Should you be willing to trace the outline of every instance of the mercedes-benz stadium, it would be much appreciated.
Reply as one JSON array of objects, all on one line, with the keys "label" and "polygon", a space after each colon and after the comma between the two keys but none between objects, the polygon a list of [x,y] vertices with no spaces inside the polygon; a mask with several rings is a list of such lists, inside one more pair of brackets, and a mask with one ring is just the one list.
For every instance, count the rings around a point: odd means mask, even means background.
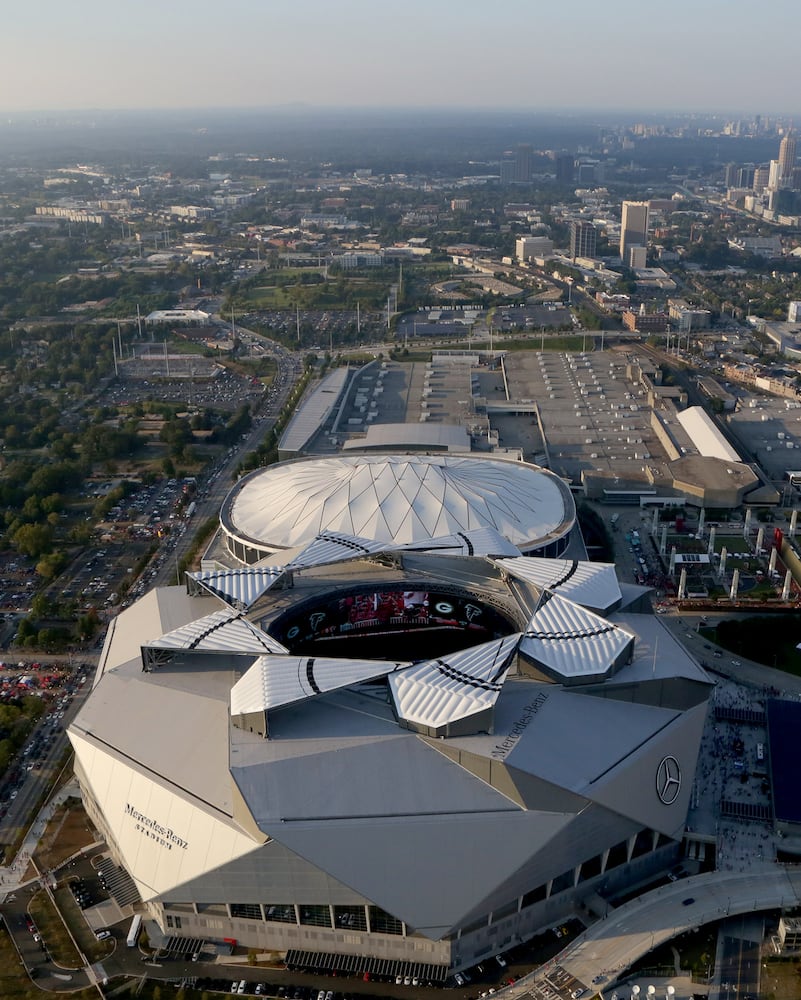
[{"label": "mercedes-benz stadium", "polygon": [[[277,956],[346,956],[353,970],[402,963],[434,980],[503,950],[572,913],[582,902],[621,892],[674,863],[680,847],[711,685],[707,675],[650,612],[646,589],[618,583],[613,565],[528,554],[575,531],[573,502],[555,478],[526,466],[519,491],[513,464],[470,459],[469,476],[457,461],[393,457],[296,463],[257,474],[235,488],[221,516],[224,533],[271,550],[264,560],[249,566],[251,548],[236,566],[206,563],[179,587],[155,589],[111,622],[91,696],[69,729],[86,808],[138,890],[144,911],[165,936],[231,942]],[[346,497],[335,486],[341,470]],[[431,476],[441,485],[425,494]]]}]

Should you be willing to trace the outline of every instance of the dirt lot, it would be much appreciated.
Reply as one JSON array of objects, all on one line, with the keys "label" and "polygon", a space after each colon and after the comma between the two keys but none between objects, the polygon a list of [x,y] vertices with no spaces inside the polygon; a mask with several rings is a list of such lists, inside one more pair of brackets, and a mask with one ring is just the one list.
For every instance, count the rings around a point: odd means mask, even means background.
[{"label": "dirt lot", "polygon": [[763,964],[760,996],[766,1000],[798,1000],[801,995],[801,959],[790,961],[769,961]]}]

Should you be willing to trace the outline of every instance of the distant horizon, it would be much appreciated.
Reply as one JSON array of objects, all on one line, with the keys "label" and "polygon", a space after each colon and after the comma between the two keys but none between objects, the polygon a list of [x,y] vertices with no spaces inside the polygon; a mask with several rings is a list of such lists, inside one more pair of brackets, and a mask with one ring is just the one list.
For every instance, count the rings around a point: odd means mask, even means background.
[{"label": "distant horizon", "polygon": [[540,106],[522,105],[347,104],[319,104],[303,101],[269,104],[212,104],[157,106],[138,105],[66,107],[0,109],[0,125],[3,118],[42,116],[64,117],[84,115],[117,115],[128,114],[161,115],[236,113],[313,113],[386,114],[401,113],[486,115],[499,114],[542,116],[599,116],[612,118],[618,116],[637,116],[643,120],[665,118],[706,118],[732,120],[742,120],[756,117],[800,123],[795,131],[801,130],[801,110],[762,108],[653,106],[565,105]]}]

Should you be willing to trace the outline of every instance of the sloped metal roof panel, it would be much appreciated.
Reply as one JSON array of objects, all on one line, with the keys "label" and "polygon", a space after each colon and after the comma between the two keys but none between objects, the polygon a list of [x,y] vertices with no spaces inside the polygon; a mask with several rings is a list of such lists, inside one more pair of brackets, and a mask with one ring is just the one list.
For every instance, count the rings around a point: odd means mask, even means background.
[{"label": "sloped metal roof panel", "polygon": [[271,656],[259,658],[231,689],[231,715],[270,710],[302,701],[339,689],[385,676],[409,664],[395,662],[302,656]]},{"label": "sloped metal roof panel", "polygon": [[481,527],[475,529],[436,537],[427,541],[422,541],[395,547],[399,551],[407,550],[419,552],[425,551],[452,555],[506,557],[520,557],[520,550],[492,527]]},{"label": "sloped metal roof panel", "polygon": [[190,572],[186,575],[212,594],[220,598],[232,607],[249,608],[284,575],[284,567],[265,566],[252,568]]},{"label": "sloped metal roof panel", "polygon": [[252,653],[256,655],[267,653],[286,653],[285,647],[243,617],[241,613],[228,609],[224,609],[194,621],[147,643],[148,648],[167,650],[192,650],[210,652]]},{"label": "sloped metal roof panel", "polygon": [[515,634],[440,658],[429,660],[389,676],[390,691],[398,717],[408,722],[434,729],[449,725],[490,708],[494,705],[502,688],[519,636]]},{"label": "sloped metal roof panel", "polygon": [[353,559],[358,559],[371,554],[379,553],[387,549],[386,543],[376,541],[367,537],[361,537],[328,531],[317,535],[311,542],[296,553],[286,565],[286,569],[301,569],[305,567],[328,564]]},{"label": "sloped metal roof panel", "polygon": [[519,651],[540,665],[548,672],[568,681],[583,677],[592,678],[606,675],[633,642],[633,636],[590,611],[573,602],[546,592],[520,639]]},{"label": "sloped metal roof panel", "polygon": [[614,564],[572,560],[519,556],[515,558],[505,558],[497,560],[497,565],[511,575],[532,584],[541,589],[547,589],[586,607],[605,612],[616,605],[621,599],[621,593],[615,570]]}]

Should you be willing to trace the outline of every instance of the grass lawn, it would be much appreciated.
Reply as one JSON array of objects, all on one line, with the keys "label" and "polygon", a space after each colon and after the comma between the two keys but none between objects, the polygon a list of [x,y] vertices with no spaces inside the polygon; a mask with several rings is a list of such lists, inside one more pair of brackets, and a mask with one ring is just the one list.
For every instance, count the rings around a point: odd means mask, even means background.
[{"label": "grass lawn", "polygon": [[87,923],[80,909],[67,886],[63,886],[55,890],[54,895],[63,921],[67,926],[78,946],[86,957],[93,962],[99,961],[113,950],[113,944],[110,940],[98,941],[93,931]]},{"label": "grass lawn", "polygon": [[91,830],[88,818],[79,799],[68,799],[57,810],[47,826],[34,855],[37,866],[42,870],[56,868],[77,851],[93,842],[95,837]]},{"label": "grass lawn", "polygon": [[710,635],[719,645],[735,656],[741,656],[797,676],[801,676],[801,651],[795,648],[801,636],[801,617],[797,614],[777,614],[768,616],[751,617],[741,620],[724,618]]},{"label": "grass lawn", "polygon": [[[0,931],[0,996],[5,1000],[40,1000],[45,995],[29,978],[21,966],[17,952],[7,932],[3,927]],[[72,992],[68,994],[73,1000],[97,1000],[98,994],[96,989],[87,988],[77,992]]]},{"label": "grass lawn", "polygon": [[80,969],[83,965],[82,960],[71,940],[59,913],[46,892],[42,890],[33,897],[29,907],[29,911],[55,963],[64,969]]}]

